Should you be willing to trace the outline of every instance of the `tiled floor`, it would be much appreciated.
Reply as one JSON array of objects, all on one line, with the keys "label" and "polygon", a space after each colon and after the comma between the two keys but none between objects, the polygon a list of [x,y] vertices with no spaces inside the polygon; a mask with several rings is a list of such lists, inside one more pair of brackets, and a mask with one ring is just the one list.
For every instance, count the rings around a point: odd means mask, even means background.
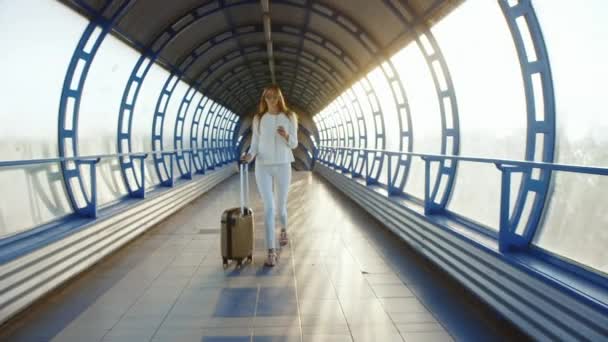
[{"label": "tiled floor", "polygon": [[257,214],[255,263],[239,269],[222,267],[219,242],[219,221],[222,210],[238,204],[238,176],[233,177],[142,236],[77,279],[43,300],[4,328],[0,336],[9,341],[341,341],[428,341],[521,339],[525,337],[402,243],[376,221],[317,176],[306,172],[295,172],[290,192],[289,209],[291,243],[282,250],[277,268],[266,268],[262,265],[265,248],[262,217],[263,210],[251,175],[253,207]]}]

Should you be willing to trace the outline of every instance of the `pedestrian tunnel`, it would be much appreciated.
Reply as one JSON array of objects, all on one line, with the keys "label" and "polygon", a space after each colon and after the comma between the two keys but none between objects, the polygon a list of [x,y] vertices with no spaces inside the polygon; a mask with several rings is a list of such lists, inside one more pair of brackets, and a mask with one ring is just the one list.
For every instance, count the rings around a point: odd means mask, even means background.
[{"label": "pedestrian tunnel", "polygon": [[[480,340],[509,339],[558,340],[608,340],[608,216],[605,212],[608,164],[603,78],[608,77],[606,39],[608,28],[601,16],[608,9],[602,0],[588,0],[583,4],[543,0],[354,0],[194,0],[169,2],[158,0],[34,0],[0,3],[1,74],[0,151],[0,336],[7,340],[144,340],[251,341]],[[219,233],[221,212],[239,203],[238,158],[251,147],[253,120],[265,86],[278,84],[299,122],[289,197],[291,243],[282,250],[278,268],[263,268],[263,206],[255,190],[249,197],[257,217],[255,262],[241,269],[221,268]]]}]

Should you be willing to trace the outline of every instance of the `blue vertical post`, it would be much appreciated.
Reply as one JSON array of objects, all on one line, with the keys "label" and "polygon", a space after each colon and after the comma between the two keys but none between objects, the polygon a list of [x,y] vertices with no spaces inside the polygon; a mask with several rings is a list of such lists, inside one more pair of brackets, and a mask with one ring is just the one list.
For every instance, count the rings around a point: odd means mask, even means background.
[{"label": "blue vertical post", "polygon": [[92,160],[76,160],[75,163],[78,169],[80,165],[86,165],[89,167],[90,175],[90,198],[85,208],[82,208],[79,214],[83,216],[93,218],[97,218],[97,201],[96,170],[96,166],[100,159],[101,158],[97,158]]},{"label": "blue vertical post", "polygon": [[[511,174],[514,172],[520,172],[524,174],[528,174],[531,172],[530,168],[504,165],[496,162],[496,166],[501,172],[501,187],[499,235],[499,250],[502,252],[507,252],[511,250],[525,248],[529,242],[521,236],[517,235],[513,216],[510,209],[511,197]],[[521,214],[514,211],[519,215]]]},{"label": "blue vertical post", "polygon": [[509,217],[510,195],[510,183],[511,173],[509,168],[504,168],[498,167],[501,171],[501,190],[500,209],[499,232],[499,250],[502,252],[508,251],[510,243],[510,232]]},{"label": "blue vertical post", "polygon": [[430,162],[427,158],[422,158],[425,164],[425,173],[424,194],[424,213],[425,215],[429,215],[431,214],[430,199]]},{"label": "blue vertical post", "polygon": [[132,156],[133,159],[141,161],[140,162],[140,170],[142,183],[141,187],[139,187],[134,191],[132,196],[136,198],[145,198],[145,159],[147,158],[148,154],[143,154],[145,155],[140,155]]},{"label": "blue vertical post", "polygon": [[174,152],[164,152],[160,154],[163,160],[167,155],[170,157],[169,174],[167,179],[161,182],[161,185],[165,187],[173,187],[174,185],[174,175],[173,158],[176,153]]}]

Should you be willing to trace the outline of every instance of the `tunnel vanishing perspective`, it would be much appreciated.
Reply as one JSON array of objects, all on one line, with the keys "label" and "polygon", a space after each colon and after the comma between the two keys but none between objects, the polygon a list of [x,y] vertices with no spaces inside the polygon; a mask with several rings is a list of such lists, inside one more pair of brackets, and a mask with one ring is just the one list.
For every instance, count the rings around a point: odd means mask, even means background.
[{"label": "tunnel vanishing perspective", "polygon": [[[195,300],[211,307],[190,337],[204,341],[222,337],[247,340],[379,340],[468,340],[473,339],[608,340],[608,215],[605,211],[608,182],[608,121],[603,103],[608,27],[601,16],[608,8],[601,0],[573,4],[562,0],[181,0],[31,0],[0,3],[0,39],[5,49],[0,65],[4,81],[0,131],[0,310],[3,340],[58,340],[89,337],[99,341],[128,336],[118,332],[125,317],[138,317],[126,308],[89,335],[65,335],[80,315],[79,308],[37,334],[19,327],[40,325],[29,311],[58,292],[135,245],[152,245],[169,236],[163,253],[197,254],[198,262],[188,277],[190,284],[202,268],[213,281],[199,286],[219,293]],[[253,117],[265,86],[278,84],[298,119],[298,137],[289,203],[295,240],[283,253],[290,269],[267,273],[255,266],[238,274],[212,269],[221,210],[238,203],[237,159],[251,147]],[[311,266],[322,264],[335,294],[309,302],[301,274]],[[164,332],[174,306],[150,309],[161,319],[145,329],[138,325],[136,340],[173,340],[174,327]],[[357,300],[345,300],[343,277],[347,270],[358,279],[350,282]],[[276,313],[272,300],[284,297],[297,308]],[[223,310],[233,304],[250,302],[253,311]],[[322,323],[345,329],[331,332],[318,330]],[[447,293],[467,293],[463,305]],[[323,275],[312,271],[306,281],[320,281]],[[322,316],[339,307],[344,317]],[[369,304],[367,319],[354,314]],[[431,277],[412,269],[436,269]],[[444,277],[449,285],[434,284],[433,277]],[[293,329],[277,332],[262,330],[272,326]],[[175,304],[189,286],[182,283]],[[469,313],[454,314],[453,305]],[[184,240],[199,247],[186,249]],[[234,323],[251,315],[251,322]],[[376,312],[387,319],[375,322]],[[363,299],[378,302],[357,305]]]}]

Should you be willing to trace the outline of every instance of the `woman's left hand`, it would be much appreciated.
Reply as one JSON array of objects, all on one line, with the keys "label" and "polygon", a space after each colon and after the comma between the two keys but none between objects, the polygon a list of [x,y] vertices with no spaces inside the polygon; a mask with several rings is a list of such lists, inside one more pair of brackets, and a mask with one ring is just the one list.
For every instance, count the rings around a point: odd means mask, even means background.
[{"label": "woman's left hand", "polygon": [[283,126],[278,126],[277,131],[278,134],[284,138],[287,139],[289,138],[289,135]]}]

